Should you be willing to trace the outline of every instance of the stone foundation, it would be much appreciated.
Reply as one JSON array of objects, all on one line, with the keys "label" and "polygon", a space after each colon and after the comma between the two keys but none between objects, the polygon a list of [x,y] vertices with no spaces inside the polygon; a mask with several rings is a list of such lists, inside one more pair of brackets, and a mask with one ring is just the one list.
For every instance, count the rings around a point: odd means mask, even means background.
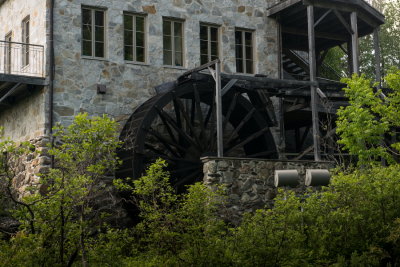
[{"label": "stone foundation", "polygon": [[300,185],[292,189],[298,192],[302,192],[307,188],[304,184],[306,169],[330,169],[334,167],[333,163],[329,162],[299,161],[292,161],[253,159],[229,158],[214,158],[208,157],[203,159],[204,184],[212,188],[222,185],[226,187],[228,199],[226,208],[228,220],[234,222],[239,221],[242,215],[247,212],[251,212],[264,207],[269,208],[273,206],[273,200],[277,193],[277,189],[274,185],[274,178],[275,170],[298,170],[300,177]]}]

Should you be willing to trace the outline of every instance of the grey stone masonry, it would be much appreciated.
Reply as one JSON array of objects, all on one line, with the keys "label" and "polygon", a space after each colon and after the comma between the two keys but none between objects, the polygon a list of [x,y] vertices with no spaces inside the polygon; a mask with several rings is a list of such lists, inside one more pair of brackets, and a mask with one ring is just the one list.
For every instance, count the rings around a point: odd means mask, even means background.
[{"label": "grey stone masonry", "polygon": [[256,159],[224,158],[217,158],[207,157],[202,159],[203,161],[204,182],[209,188],[215,189],[222,184],[226,190],[227,196],[227,211],[225,215],[230,221],[235,222],[240,221],[241,216],[245,213],[254,211],[261,208],[270,208],[273,204],[273,200],[276,195],[278,190],[274,185],[274,178],[275,170],[298,170],[300,177],[300,185],[296,188],[290,189],[298,192],[302,192],[307,188],[304,184],[306,169],[329,169],[334,167],[332,162],[297,161],[280,161]]}]

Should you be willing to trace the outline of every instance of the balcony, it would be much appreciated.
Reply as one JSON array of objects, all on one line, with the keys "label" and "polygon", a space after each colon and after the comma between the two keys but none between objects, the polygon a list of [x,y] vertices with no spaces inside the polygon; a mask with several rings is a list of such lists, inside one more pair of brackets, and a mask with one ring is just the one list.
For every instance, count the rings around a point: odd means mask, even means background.
[{"label": "balcony", "polygon": [[0,41],[0,106],[3,108],[13,103],[19,98],[31,93],[37,88],[46,84],[45,79],[45,57],[44,46],[40,45],[3,41]]}]

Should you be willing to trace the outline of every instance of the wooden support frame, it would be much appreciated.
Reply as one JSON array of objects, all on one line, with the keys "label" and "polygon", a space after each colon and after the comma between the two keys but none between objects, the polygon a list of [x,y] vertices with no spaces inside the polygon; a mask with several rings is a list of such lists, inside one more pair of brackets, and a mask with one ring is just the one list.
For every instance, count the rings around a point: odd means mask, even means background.
[{"label": "wooden support frame", "polygon": [[[317,69],[316,62],[315,39],[315,33],[314,24],[315,26],[314,17],[314,6],[310,4],[307,8],[308,33],[309,54],[310,76],[310,81],[313,83],[317,81],[316,79]],[[319,133],[319,127],[318,106],[318,102],[317,85],[311,85],[311,98],[312,120],[313,133],[314,151],[314,161],[321,161]]]},{"label": "wooden support frame", "polygon": [[356,12],[352,12],[350,16],[352,33],[351,38],[352,58],[352,72],[358,74],[359,74],[359,36],[358,31],[357,14]]}]

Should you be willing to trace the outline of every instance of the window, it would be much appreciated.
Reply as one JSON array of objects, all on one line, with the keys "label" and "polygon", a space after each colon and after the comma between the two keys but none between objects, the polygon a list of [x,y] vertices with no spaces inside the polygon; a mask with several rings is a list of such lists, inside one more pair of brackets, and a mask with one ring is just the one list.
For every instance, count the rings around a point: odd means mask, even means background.
[{"label": "window", "polygon": [[105,11],[101,9],[85,7],[82,7],[82,55],[91,57],[104,58],[105,56]]},{"label": "window", "polygon": [[163,24],[163,44],[164,64],[166,65],[179,66],[183,66],[183,21],[177,21],[168,19],[164,19]]},{"label": "window", "polygon": [[30,59],[29,52],[29,45],[28,45],[30,41],[30,18],[28,15],[22,22],[22,66],[26,66],[29,65],[29,57]]},{"label": "window", "polygon": [[5,42],[4,52],[5,58],[4,56],[5,73],[11,73],[11,68],[12,64],[11,60],[12,52],[12,32],[10,32],[6,34],[5,38],[6,44]]},{"label": "window", "polygon": [[140,62],[145,62],[146,58],[146,53],[145,26],[146,20],[145,16],[141,15],[133,14],[124,14],[124,59],[126,60]]},{"label": "window", "polygon": [[200,25],[200,61],[202,65],[219,58],[219,29],[217,26],[205,25]]},{"label": "window", "polygon": [[240,73],[253,73],[253,32],[246,30],[235,30],[235,41],[236,63],[236,71]]}]

